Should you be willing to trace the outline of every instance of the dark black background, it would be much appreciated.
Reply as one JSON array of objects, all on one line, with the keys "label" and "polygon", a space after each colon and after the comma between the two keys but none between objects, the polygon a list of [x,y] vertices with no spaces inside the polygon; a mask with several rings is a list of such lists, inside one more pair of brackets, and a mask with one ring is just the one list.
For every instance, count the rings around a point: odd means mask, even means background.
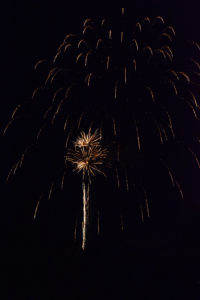
[{"label": "dark black background", "polygon": [[[54,299],[64,299],[63,294],[70,299],[87,299],[86,295],[90,295],[94,299],[113,299],[118,296],[122,299],[143,299],[144,295],[148,295],[149,299],[156,297],[160,299],[190,299],[196,299],[199,288],[198,260],[199,256],[198,240],[199,236],[199,199],[200,194],[198,190],[199,178],[199,173],[188,167],[188,176],[186,176],[188,184],[186,199],[189,203],[185,206],[187,210],[177,227],[164,234],[162,230],[158,231],[159,223],[151,225],[151,229],[142,229],[138,236],[133,239],[130,238],[118,247],[119,239],[104,241],[95,246],[95,250],[86,256],[82,256],[76,248],[73,253],[64,248],[55,245],[55,239],[51,244],[51,240],[44,242],[33,235],[40,234],[40,227],[34,228],[32,224],[28,219],[32,205],[27,211],[20,206],[20,201],[2,182],[1,203],[1,217],[3,233],[1,235],[2,265],[16,265],[16,271],[5,277],[17,279],[20,268],[27,274],[27,280],[20,285],[16,284],[17,290],[27,294],[27,299],[40,299],[40,295],[36,291],[37,286],[41,288],[46,295],[42,298],[47,299],[47,294],[53,283],[54,291]],[[116,20],[122,6],[114,2],[102,1],[95,2],[84,1],[80,3],[76,1],[48,1],[11,1],[1,8],[1,14],[3,21],[2,49],[3,53],[1,57],[2,72],[1,105],[1,130],[4,128],[15,106],[30,97],[36,84],[33,69],[34,65],[38,59],[52,56],[67,33],[78,31],[84,19],[88,17],[112,17]],[[142,1],[130,1],[127,6],[128,12],[137,17],[162,15],[168,22],[174,26],[180,37],[200,42],[200,21],[199,12],[200,4],[196,1]],[[1,174],[3,182],[12,148],[8,152],[4,143],[1,150],[2,163]],[[51,247],[55,247],[54,251],[49,251]],[[20,214],[15,213],[21,210]],[[141,234],[142,238],[137,237]]]}]

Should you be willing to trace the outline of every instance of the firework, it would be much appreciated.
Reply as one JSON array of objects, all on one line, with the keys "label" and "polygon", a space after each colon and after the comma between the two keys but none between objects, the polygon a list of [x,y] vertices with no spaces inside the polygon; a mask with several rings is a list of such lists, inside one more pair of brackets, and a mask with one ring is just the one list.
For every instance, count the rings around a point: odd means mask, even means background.
[{"label": "firework", "polygon": [[[46,186],[46,196],[50,201],[58,186],[63,193],[67,193],[66,188],[69,181],[68,173],[71,163],[74,167],[74,172],[82,174],[83,205],[82,248],[86,248],[89,220],[89,204],[90,188],[92,181],[98,174],[105,175],[105,166],[108,160],[111,168],[107,175],[114,186],[121,190],[125,190],[127,196],[133,192],[142,223],[149,217],[152,210],[149,199],[147,184],[151,180],[152,170],[158,165],[167,171],[169,184],[174,188],[178,189],[182,199],[184,194],[175,171],[164,155],[166,149],[170,144],[175,146],[181,141],[181,145],[186,148],[199,168],[199,161],[198,156],[190,145],[194,136],[191,132],[190,140],[178,130],[187,117],[196,124],[199,120],[199,76],[200,64],[198,60],[200,46],[194,41],[188,48],[183,45],[177,46],[175,42],[176,36],[175,29],[160,16],[153,18],[147,17],[134,23],[131,18],[126,20],[126,11],[123,7],[121,11],[122,16],[117,21],[119,26],[102,18],[101,22],[88,18],[83,22],[83,26],[78,34],[67,34],[54,56],[47,64],[47,60],[40,60],[35,66],[35,71],[40,73],[40,68],[45,64],[49,69],[40,86],[34,90],[30,104],[33,120],[37,119],[37,124],[33,124],[30,134],[35,137],[33,143],[42,148],[42,140],[46,138],[46,149],[39,171],[46,156],[53,157],[56,165],[46,163],[49,169],[45,173],[48,180]],[[7,180],[17,173],[19,169],[23,167],[30,152],[25,150],[11,167]],[[19,104],[14,110],[10,120],[2,133],[7,135],[23,112],[23,105]],[[121,211],[118,217],[124,232],[127,229],[125,217]],[[76,216],[74,236],[78,237],[77,214]],[[34,215],[35,220],[39,204],[37,200]],[[98,234],[101,216],[98,212]],[[102,146],[102,136],[108,148]],[[128,203],[126,216],[130,214]],[[101,207],[96,207],[97,211],[102,211]],[[59,145],[55,151],[54,143]],[[161,180],[159,173],[156,180]],[[123,206],[124,199],[119,204]],[[97,129],[92,132],[92,127]],[[138,191],[142,191],[138,197]],[[190,52],[195,53],[192,57]]]},{"label": "firework", "polygon": [[100,145],[100,136],[97,131],[93,134],[91,135],[90,129],[88,133],[88,134],[81,132],[80,138],[79,136],[74,143],[75,147],[75,149],[69,150],[66,156],[65,155],[66,160],[71,162],[75,167],[75,169],[73,169],[79,173],[82,172],[83,178],[88,177],[89,181],[91,181],[91,176],[95,176],[97,172],[98,173],[105,175],[106,174],[102,171],[102,167],[104,163],[104,161],[107,156],[107,150],[102,148]]},{"label": "firework", "polygon": [[78,137],[74,144],[76,149],[78,147],[82,149],[87,148],[98,148],[100,144],[101,137],[97,130],[92,134],[91,133],[91,129],[90,127],[88,134],[84,133],[86,132],[81,132],[80,135],[80,137]]},{"label": "firework", "polygon": [[81,133],[74,143],[75,149],[69,150],[65,157],[66,161],[70,161],[75,167],[74,171],[78,173],[82,172],[82,180],[83,202],[83,210],[82,233],[82,249],[85,250],[87,241],[89,221],[89,198],[91,181],[91,177],[93,177],[98,173],[105,175],[103,169],[105,164],[105,160],[107,156],[107,149],[103,148],[100,143],[101,137],[97,130],[91,135],[91,127],[88,133],[82,132]]}]

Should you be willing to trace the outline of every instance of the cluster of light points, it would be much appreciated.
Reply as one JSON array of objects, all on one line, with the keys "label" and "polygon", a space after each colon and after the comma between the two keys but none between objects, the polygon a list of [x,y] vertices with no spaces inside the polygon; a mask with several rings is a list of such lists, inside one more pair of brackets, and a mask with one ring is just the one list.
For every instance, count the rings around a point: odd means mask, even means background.
[{"label": "cluster of light points", "polygon": [[79,137],[75,140],[74,145],[74,149],[70,149],[65,157],[67,161],[69,161],[74,165],[75,165],[74,171],[78,173],[82,172],[83,177],[88,176],[89,180],[92,176],[94,176],[98,173],[105,175],[106,174],[102,171],[105,159],[106,159],[107,155],[108,152],[106,148],[102,148],[101,143],[100,145],[101,136],[97,129],[92,135],[91,133],[91,129],[88,130],[90,131],[86,134],[85,132],[81,132]]}]

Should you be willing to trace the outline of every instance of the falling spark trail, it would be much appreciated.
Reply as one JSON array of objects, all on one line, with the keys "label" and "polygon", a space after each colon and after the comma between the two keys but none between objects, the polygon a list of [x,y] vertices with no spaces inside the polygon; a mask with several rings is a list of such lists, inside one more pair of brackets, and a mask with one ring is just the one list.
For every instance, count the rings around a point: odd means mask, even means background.
[{"label": "falling spark trail", "polygon": [[61,51],[62,49],[63,51],[63,48],[66,44],[66,42],[62,42],[64,43],[61,43],[57,50],[57,53]]},{"label": "falling spark trail", "polygon": [[175,185],[174,181],[174,177],[173,177],[172,173],[166,163],[163,159],[160,159],[160,160],[165,168],[168,170],[168,173],[173,187]]},{"label": "falling spark trail", "polygon": [[[63,104],[65,99],[62,99],[59,104],[58,106],[55,114],[57,115],[59,113],[60,109]],[[67,96],[68,98],[68,95]]]},{"label": "falling spark trail", "polygon": [[121,37],[120,41],[121,39],[121,43],[123,43],[123,39],[124,33],[122,31],[120,37]]},{"label": "falling spark trail", "polygon": [[118,81],[116,81],[114,89],[114,98],[117,99],[117,93],[118,85]]},{"label": "falling spark trail", "polygon": [[113,120],[113,127],[114,135],[117,136],[116,129],[116,125],[114,117]]},{"label": "falling spark trail", "polygon": [[107,71],[109,68],[110,60],[110,56],[107,56],[106,67]]},{"label": "falling spark trail", "polygon": [[61,184],[61,190],[63,190],[65,177],[66,174],[65,171],[62,177]]},{"label": "falling spark trail", "polygon": [[88,59],[89,55],[93,52],[91,51],[92,50],[88,51],[85,57],[85,67],[86,67],[88,63]]},{"label": "falling spark trail", "polygon": [[[45,84],[46,86],[49,80],[55,73],[59,68],[55,67],[56,68],[51,69],[46,79]],[[37,90],[37,89],[36,88],[36,90]]]},{"label": "falling spark trail", "polygon": [[168,137],[165,129],[164,128],[163,126],[161,129],[165,138],[166,141],[168,141]]},{"label": "falling spark trail", "polygon": [[173,88],[173,89],[175,93],[176,96],[178,93],[175,83],[171,80],[169,80],[169,82]]},{"label": "falling spark trail", "polygon": [[69,139],[71,134],[71,131],[70,131],[67,137],[65,145],[65,150],[67,148]]},{"label": "falling spark trail", "polygon": [[[164,49],[165,54],[169,59],[171,63],[173,59],[169,52],[165,49]],[[163,48],[165,47],[161,47]]]},{"label": "falling spark trail", "polygon": [[200,51],[200,45],[197,43],[193,41],[193,46],[194,44],[199,51]]},{"label": "falling spark trail", "polygon": [[84,113],[82,113],[79,119],[77,128],[78,128],[79,130],[80,126]]},{"label": "falling spark trail", "polygon": [[146,87],[146,88],[149,92],[151,96],[153,102],[155,102],[155,99],[154,94],[151,88],[150,87]]},{"label": "falling spark trail", "polygon": [[144,223],[144,214],[142,204],[140,204],[140,210],[142,223]]},{"label": "falling spark trail", "polygon": [[192,92],[190,90],[189,92],[190,94],[196,107],[200,107],[199,106],[197,102],[196,98]]},{"label": "falling spark trail", "polygon": [[170,115],[168,111],[165,111],[167,115],[169,124],[169,127],[172,133],[173,138],[175,138],[174,130],[173,129],[172,120]]},{"label": "falling spark trail", "polygon": [[24,160],[25,154],[23,153],[21,158],[20,161],[20,168],[21,168]]},{"label": "falling spark trail", "polygon": [[43,129],[43,127],[41,127],[38,132],[36,138],[38,140],[40,136]]},{"label": "falling spark trail", "polygon": [[44,115],[44,118],[45,120],[48,115],[49,111],[51,111],[53,108],[53,106],[50,106],[47,110]]},{"label": "falling spark trail", "polygon": [[54,183],[52,183],[49,193],[48,199],[49,201],[52,195],[52,191],[54,186]]},{"label": "falling spark trail", "polygon": [[84,56],[82,52],[81,53],[77,55],[76,59],[76,63],[78,63],[81,57],[85,57]]},{"label": "falling spark trail", "polygon": [[135,27],[139,29],[140,33],[142,31],[142,27],[140,23],[138,21],[135,26]]},{"label": "falling spark trail", "polygon": [[101,125],[100,130],[100,139],[102,139],[103,134],[103,130]]},{"label": "falling spark trail", "polygon": [[8,176],[7,175],[6,181],[8,182],[9,179],[12,174],[15,167],[16,167],[16,163],[10,170]]},{"label": "falling spark trail", "polygon": [[135,45],[137,52],[139,50],[138,43],[136,39],[133,40],[133,41]]},{"label": "falling spark trail", "polygon": [[14,169],[13,174],[14,176],[20,164],[21,160],[19,160],[16,164],[15,168]]},{"label": "falling spark trail", "polygon": [[146,208],[147,216],[150,217],[149,206],[148,198],[146,193],[144,189],[145,201]]},{"label": "falling spark trail", "polygon": [[54,76],[51,76],[50,84],[53,84],[54,79],[56,78],[57,74],[62,72],[62,69],[58,69],[53,75]]},{"label": "falling spark trail", "polygon": [[23,104],[21,104],[17,105],[17,106],[14,110],[12,114],[11,119],[13,119],[15,115],[18,110],[22,105]]},{"label": "falling spark trail", "polygon": [[5,135],[7,131],[10,126],[14,121],[16,119],[11,119],[6,126],[3,132],[3,135]]},{"label": "falling spark trail", "polygon": [[53,95],[52,100],[52,102],[53,104],[56,98],[59,93],[60,92],[64,89],[63,88],[59,88]]},{"label": "falling spark trail", "polygon": [[142,22],[144,23],[148,22],[149,24],[151,21],[149,17],[145,17],[144,21]]},{"label": "falling spark trail", "polygon": [[163,17],[159,16],[158,16],[154,19],[159,20],[164,24],[165,23]]},{"label": "falling spark trail", "polygon": [[7,183],[8,181],[11,176],[11,175],[15,175],[16,172],[19,165],[20,165],[21,159],[20,160],[16,162],[10,170],[8,175],[6,179]]},{"label": "falling spark trail", "polygon": [[167,37],[168,38],[170,42],[172,42],[172,38],[169,34],[165,33],[163,33],[162,32],[161,37]]},{"label": "falling spark trail", "polygon": [[66,130],[68,122],[68,118],[66,118],[64,125],[64,133]]},{"label": "falling spark trail", "polygon": [[197,114],[194,108],[191,103],[187,100],[185,98],[181,97],[182,101],[183,99],[184,101],[187,105],[192,111],[194,115],[195,118],[198,119]]},{"label": "falling spark trail", "polygon": [[140,139],[138,126],[137,125],[135,120],[135,125],[136,131],[137,141],[138,149],[140,152],[141,146]]},{"label": "falling spark trail", "polygon": [[98,39],[97,43],[96,44],[96,49],[98,49],[100,44],[104,45],[104,43],[102,39]]},{"label": "falling spark trail", "polygon": [[52,118],[51,123],[53,126],[54,124],[55,119],[57,114],[57,113],[56,111]]},{"label": "falling spark trail", "polygon": [[165,51],[161,49],[157,49],[159,50],[155,50],[156,53],[161,54],[164,59],[165,62],[166,60],[166,58]]},{"label": "falling spark trail", "polygon": [[177,72],[172,69],[170,70],[169,70],[166,72],[173,76],[173,78],[177,80],[178,81],[179,81],[179,77],[177,73]]},{"label": "falling spark trail", "polygon": [[182,75],[182,77],[184,77],[189,85],[190,81],[190,77],[184,72],[178,72],[178,74]]},{"label": "falling spark trail", "polygon": [[124,67],[124,81],[126,85],[127,83],[127,67]]},{"label": "falling spark trail", "polygon": [[64,47],[64,52],[66,53],[68,49],[72,48],[72,44],[70,43],[68,44]]},{"label": "falling spark trail", "polygon": [[39,60],[35,65],[34,68],[35,71],[41,63],[46,62],[48,62],[44,59]]},{"label": "falling spark trail", "polygon": [[91,18],[88,18],[84,21],[83,26],[84,27],[93,20],[89,19]]},{"label": "falling spark trail", "polygon": [[174,54],[173,56],[173,52],[169,46],[165,45],[166,46],[162,46],[162,49],[164,49],[165,53],[169,55],[171,61],[172,61]]},{"label": "falling spark trail", "polygon": [[32,101],[34,99],[36,95],[39,91],[41,88],[39,87],[35,89],[32,95]]},{"label": "falling spark trail", "polygon": [[150,46],[146,46],[143,48],[143,52],[145,52],[147,49],[150,53],[152,57],[153,55],[153,51],[151,47]]},{"label": "falling spark trail", "polygon": [[40,200],[38,200],[34,213],[34,221],[36,219],[37,215],[38,207],[39,209]]},{"label": "falling spark trail", "polygon": [[158,131],[160,139],[160,143],[163,144],[163,139],[161,130],[159,125],[157,121],[155,119],[154,122]]},{"label": "falling spark trail", "polygon": [[190,59],[197,67],[200,72],[200,63],[193,59]]},{"label": "falling spark trail", "polygon": [[93,29],[93,27],[89,25],[85,26],[85,28],[83,30],[82,34],[84,35],[88,29],[91,30]]},{"label": "falling spark trail", "polygon": [[166,27],[169,29],[170,29],[174,36],[176,35],[174,28],[171,26]]},{"label": "falling spark trail", "polygon": [[91,73],[89,73],[87,79],[87,85],[89,88],[91,80],[93,74]]},{"label": "falling spark trail", "polygon": [[84,44],[87,48],[87,44],[86,41],[85,41],[82,39],[81,39],[78,44],[77,46],[78,50],[81,46],[81,44]]},{"label": "falling spark trail", "polygon": [[61,51],[57,52],[57,53],[54,58],[53,61],[53,63],[55,63],[60,55],[61,53]]},{"label": "falling spark trail", "polygon": [[176,185],[178,189],[182,199],[184,198],[183,192],[181,188],[179,183],[177,182],[179,181],[176,181]]},{"label": "falling spark trail", "polygon": [[198,168],[200,168],[200,163],[196,155],[189,146],[188,148],[187,146],[188,151],[191,153],[197,164]]}]

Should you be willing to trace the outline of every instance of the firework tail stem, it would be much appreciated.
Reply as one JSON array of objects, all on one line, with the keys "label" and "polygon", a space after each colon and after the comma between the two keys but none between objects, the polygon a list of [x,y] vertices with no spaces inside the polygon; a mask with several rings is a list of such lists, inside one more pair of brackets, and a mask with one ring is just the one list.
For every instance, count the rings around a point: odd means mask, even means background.
[{"label": "firework tail stem", "polygon": [[89,227],[89,201],[90,185],[89,180],[88,180],[85,178],[84,177],[82,182],[83,200],[83,213],[82,230],[82,250],[85,251],[86,249],[88,237]]}]

